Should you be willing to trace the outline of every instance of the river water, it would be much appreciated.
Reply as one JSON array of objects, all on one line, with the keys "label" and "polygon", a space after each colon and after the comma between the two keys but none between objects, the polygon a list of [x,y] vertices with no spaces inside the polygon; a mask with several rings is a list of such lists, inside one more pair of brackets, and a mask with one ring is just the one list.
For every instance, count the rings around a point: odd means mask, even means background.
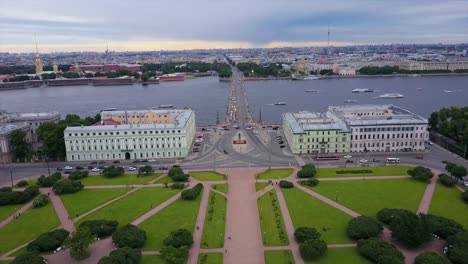
[{"label": "river water", "polygon": [[[354,78],[344,79],[329,79],[298,81],[280,80],[258,81],[245,81],[250,111],[256,121],[261,108],[263,121],[276,123],[281,122],[283,112],[304,110],[317,111],[325,111],[329,105],[343,105],[345,100],[356,100],[360,103],[390,103],[405,108],[423,116],[428,117],[430,113],[445,106],[468,106],[468,76],[447,76],[427,77],[418,77]],[[95,115],[101,109],[113,107],[124,110],[146,109],[163,104],[171,104],[178,108],[188,107],[195,110],[198,125],[215,124],[217,111],[222,122],[225,113],[229,86],[228,82],[219,82],[216,77],[204,77],[180,82],[165,82],[158,84],[143,86],[139,84],[118,86],[86,86],[46,87],[0,91],[0,109],[10,112],[31,112],[56,111],[61,112],[63,117],[67,114],[74,113],[82,116]],[[375,97],[382,94],[392,92],[401,93],[406,97],[399,99],[380,99]],[[375,93],[350,93],[354,88],[365,88],[374,89]],[[268,105],[280,101],[287,102],[286,106],[276,106]],[[306,89],[320,90],[316,93],[305,93]]]}]

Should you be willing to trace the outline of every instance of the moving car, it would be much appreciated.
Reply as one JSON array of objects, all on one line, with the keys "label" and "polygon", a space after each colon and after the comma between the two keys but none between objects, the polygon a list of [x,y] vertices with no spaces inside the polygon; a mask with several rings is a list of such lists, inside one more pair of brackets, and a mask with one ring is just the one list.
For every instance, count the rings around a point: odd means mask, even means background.
[{"label": "moving car", "polygon": [[71,166],[67,166],[63,168],[66,170],[71,170],[74,168]]},{"label": "moving car", "polygon": [[107,162],[103,161],[100,161],[97,163],[101,164],[105,164]]},{"label": "moving car", "polygon": [[225,150],[223,150],[224,154],[229,154],[229,152]]},{"label": "moving car", "polygon": [[97,161],[92,161],[90,164],[92,165],[97,164]]},{"label": "moving car", "polygon": [[285,148],[285,145],[280,145],[281,150],[283,148]]},{"label": "moving car", "polygon": [[362,163],[368,163],[368,160],[364,159],[360,159],[359,162]]},{"label": "moving car", "polygon": [[349,159],[353,157],[350,155],[346,155],[342,157],[346,158],[344,159]]},{"label": "moving car", "polygon": [[94,172],[98,172],[101,171],[97,168],[92,168],[91,171]]},{"label": "moving car", "polygon": [[138,163],[142,161],[139,160],[134,160],[133,163]]},{"label": "moving car", "polygon": [[114,160],[113,162],[114,164],[119,163],[121,162],[118,160]]},{"label": "moving car", "polygon": [[76,170],[81,170],[85,168],[81,166],[76,166]]},{"label": "moving car", "polygon": [[162,170],[166,170],[169,168],[165,166],[161,166],[157,169]]},{"label": "moving car", "polygon": [[155,159],[152,159],[148,160],[148,162],[156,162],[156,160]]},{"label": "moving car", "polygon": [[130,166],[129,168],[128,166],[128,171],[135,171],[138,169],[136,167]]},{"label": "moving car", "polygon": [[55,168],[58,170],[56,171],[62,171],[64,169],[60,167]]}]

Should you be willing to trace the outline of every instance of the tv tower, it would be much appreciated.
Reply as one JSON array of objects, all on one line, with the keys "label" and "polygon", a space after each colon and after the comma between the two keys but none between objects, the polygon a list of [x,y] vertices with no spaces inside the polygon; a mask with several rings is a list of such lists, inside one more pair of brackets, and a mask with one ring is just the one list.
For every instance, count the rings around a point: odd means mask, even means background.
[{"label": "tv tower", "polygon": [[328,38],[327,47],[330,48],[330,24],[328,24]]}]

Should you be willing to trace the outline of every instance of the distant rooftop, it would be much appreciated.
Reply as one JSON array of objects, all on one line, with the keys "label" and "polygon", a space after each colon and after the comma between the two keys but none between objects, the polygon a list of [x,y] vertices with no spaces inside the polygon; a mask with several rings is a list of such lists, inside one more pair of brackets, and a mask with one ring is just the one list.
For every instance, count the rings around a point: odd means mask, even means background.
[{"label": "distant rooftop", "polygon": [[324,115],[320,113],[306,111],[302,111],[297,113],[284,113],[283,118],[291,129],[293,133],[304,133],[307,131],[319,131],[334,130],[349,131],[349,129],[343,121],[336,117],[332,115]]},{"label": "distant rooftop", "polygon": [[58,112],[41,112],[39,113],[9,113],[8,115],[11,119],[15,120],[15,119],[19,120],[28,119],[47,119],[56,117],[60,118],[60,113]]},{"label": "distant rooftop", "polygon": [[22,129],[28,127],[28,124],[24,123],[10,123],[8,124],[1,124],[0,127],[0,136],[4,136],[9,134],[13,132],[14,130],[18,129]]}]

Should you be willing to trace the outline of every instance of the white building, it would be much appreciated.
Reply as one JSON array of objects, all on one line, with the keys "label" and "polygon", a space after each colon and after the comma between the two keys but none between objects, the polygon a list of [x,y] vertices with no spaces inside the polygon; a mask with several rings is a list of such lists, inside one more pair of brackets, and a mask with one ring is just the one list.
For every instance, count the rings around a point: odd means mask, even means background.
[{"label": "white building", "polygon": [[101,114],[101,122],[93,126],[81,127],[67,127],[64,133],[67,157],[67,161],[104,160],[133,159],[166,158],[182,158],[187,156],[195,135],[195,114],[193,110],[174,110],[148,110],[126,111],[103,111]]},{"label": "white building", "polygon": [[16,124],[0,124],[0,164],[6,164],[12,162],[14,155],[14,149],[11,143],[11,133],[17,129],[20,129],[26,132],[26,141],[31,142],[31,135],[29,125],[25,123],[18,123]]},{"label": "white building", "polygon": [[32,138],[32,142],[36,143],[39,142],[37,131],[38,127],[43,123],[47,122],[51,122],[56,123],[60,121],[61,117],[60,113],[56,112],[44,112],[42,113],[9,113],[8,118],[10,123],[25,123],[29,124],[29,126]]},{"label": "white building", "polygon": [[430,137],[427,130],[428,120],[406,110],[392,105],[350,105],[348,106],[330,106],[328,112],[345,121],[352,131],[351,146],[351,152],[380,151],[386,151],[425,150],[425,142]]}]

